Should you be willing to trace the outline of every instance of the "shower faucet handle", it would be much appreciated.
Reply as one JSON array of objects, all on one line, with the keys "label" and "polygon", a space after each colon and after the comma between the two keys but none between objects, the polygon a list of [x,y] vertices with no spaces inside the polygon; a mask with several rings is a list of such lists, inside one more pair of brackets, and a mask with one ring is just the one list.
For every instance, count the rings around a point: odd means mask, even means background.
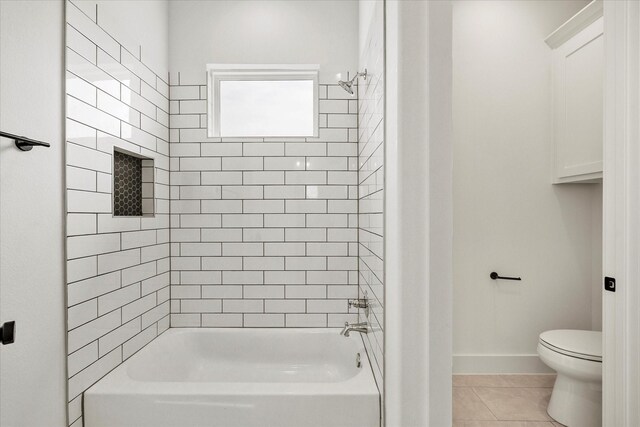
[{"label": "shower faucet handle", "polygon": [[361,298],[348,300],[348,305],[350,308],[352,307],[365,310],[364,311],[365,317],[369,317],[370,307],[370,305],[367,297],[366,294],[364,298]]},{"label": "shower faucet handle", "polygon": [[360,308],[365,309],[369,307],[369,304],[367,299],[365,298],[361,298],[363,299],[357,298],[359,299],[354,299],[348,300],[348,303],[349,307]]}]

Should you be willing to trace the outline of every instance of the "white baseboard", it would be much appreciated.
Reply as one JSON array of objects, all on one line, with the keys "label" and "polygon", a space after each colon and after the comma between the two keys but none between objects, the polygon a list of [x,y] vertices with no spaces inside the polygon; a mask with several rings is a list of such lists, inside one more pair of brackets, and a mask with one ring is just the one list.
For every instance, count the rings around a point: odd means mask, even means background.
[{"label": "white baseboard", "polygon": [[453,374],[541,374],[554,372],[541,361],[537,354],[458,354],[453,356]]}]

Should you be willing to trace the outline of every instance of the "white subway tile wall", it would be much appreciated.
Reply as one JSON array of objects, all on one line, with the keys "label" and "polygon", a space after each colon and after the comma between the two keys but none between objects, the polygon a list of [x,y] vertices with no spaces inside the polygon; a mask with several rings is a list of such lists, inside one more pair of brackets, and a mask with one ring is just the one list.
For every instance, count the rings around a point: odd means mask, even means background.
[{"label": "white subway tile wall", "polygon": [[357,97],[348,96],[333,80],[320,81],[319,138],[207,138],[206,119],[207,104],[205,71],[198,73],[172,72],[170,89],[171,221],[171,327],[337,327],[348,321],[356,321],[357,312],[348,308],[347,300],[358,295],[357,176]]},{"label": "white subway tile wall", "polygon": [[[169,213],[168,75],[159,75],[144,64],[139,52],[131,53],[101,27],[94,2],[67,2],[67,144],[67,232],[69,423],[74,426],[82,426],[82,392],[169,327],[170,242]],[[112,194],[113,147],[153,159],[154,170],[143,170],[144,204],[155,203],[155,217],[113,217]],[[145,211],[153,212],[152,206],[145,205]]]},{"label": "white subway tile wall", "polygon": [[371,326],[371,332],[364,336],[365,346],[369,355],[377,384],[383,399],[384,365],[383,357],[384,339],[384,266],[383,262],[384,246],[383,212],[384,198],[384,48],[383,2],[376,2],[375,11],[369,26],[368,34],[360,64],[361,69],[367,68],[367,80],[360,79],[358,156],[358,182],[359,228],[358,232],[359,252],[359,286],[361,295],[367,294],[371,305],[368,321]]}]

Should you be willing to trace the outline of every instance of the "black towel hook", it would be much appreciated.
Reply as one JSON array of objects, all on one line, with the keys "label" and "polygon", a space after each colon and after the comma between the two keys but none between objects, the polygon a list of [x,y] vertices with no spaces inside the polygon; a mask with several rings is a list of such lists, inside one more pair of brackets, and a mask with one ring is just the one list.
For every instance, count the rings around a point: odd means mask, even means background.
[{"label": "black towel hook", "polygon": [[12,139],[14,139],[17,148],[22,151],[29,151],[35,146],[50,147],[50,144],[48,143],[16,135],[5,132],[0,131],[0,136]]}]

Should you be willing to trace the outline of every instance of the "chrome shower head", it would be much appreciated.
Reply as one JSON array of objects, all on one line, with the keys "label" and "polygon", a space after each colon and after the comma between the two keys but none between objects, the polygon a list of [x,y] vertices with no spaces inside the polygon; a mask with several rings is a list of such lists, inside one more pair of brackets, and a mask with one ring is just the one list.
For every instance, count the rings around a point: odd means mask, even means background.
[{"label": "chrome shower head", "polygon": [[358,72],[351,80],[345,81],[342,80],[338,81],[339,86],[341,87],[347,92],[352,95],[354,94],[353,88],[353,84],[354,84],[358,77],[363,77],[366,81],[367,75],[367,71],[365,68],[364,72]]},{"label": "chrome shower head", "polygon": [[341,87],[347,92],[352,95],[354,94],[352,87],[353,85],[353,80],[349,81],[345,81],[339,80],[341,81],[338,81],[339,86]]}]

